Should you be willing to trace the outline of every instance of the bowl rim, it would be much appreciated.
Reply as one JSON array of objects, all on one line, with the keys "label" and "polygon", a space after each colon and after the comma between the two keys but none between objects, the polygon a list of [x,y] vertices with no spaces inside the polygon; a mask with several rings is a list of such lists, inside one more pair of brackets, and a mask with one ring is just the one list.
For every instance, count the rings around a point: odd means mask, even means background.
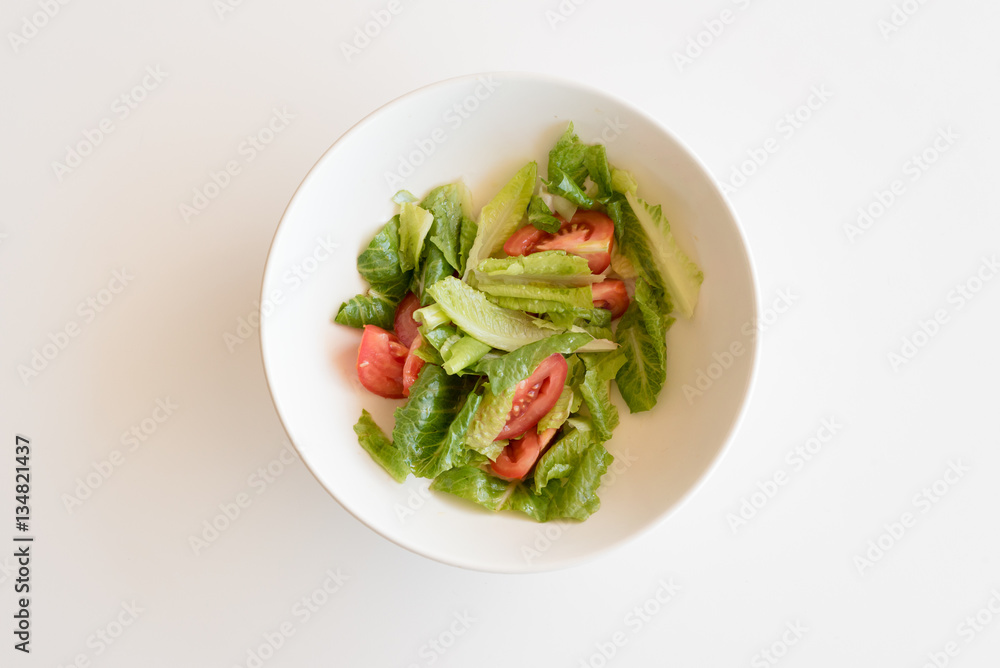
[{"label": "bowl rim", "polygon": [[[657,529],[689,502],[717,469],[729,451],[746,416],[757,380],[761,343],[760,330],[755,327],[750,348],[750,365],[739,409],[730,424],[719,450],[695,481],[668,509],[626,537],[578,555],[540,564],[525,563],[516,568],[481,563],[415,545],[402,538],[384,533],[369,522],[325,484],[293,439],[277,404],[266,353],[263,323],[258,329],[261,360],[269,395],[287,439],[308,471],[336,502],[352,516],[381,537],[413,553],[438,562],[472,571],[509,574],[553,571],[578,566],[633,543]],[[294,191],[282,213],[268,248],[259,291],[259,303],[263,304],[270,275],[274,270],[272,252],[286,222],[289,211],[306,188],[316,176],[319,166],[338,145],[364,128],[386,109],[400,105],[429,91],[492,76],[499,76],[516,80],[541,82],[582,91],[594,96],[606,98],[640,117],[675,142],[707,180],[734,223],[749,270],[753,320],[759,320],[761,299],[756,267],[746,233],[734,208],[723,192],[718,181],[698,155],[685,142],[650,113],[617,95],[581,81],[540,72],[512,70],[501,70],[470,73],[451,77],[420,86],[394,98],[372,110],[342,133],[315,161]]]}]

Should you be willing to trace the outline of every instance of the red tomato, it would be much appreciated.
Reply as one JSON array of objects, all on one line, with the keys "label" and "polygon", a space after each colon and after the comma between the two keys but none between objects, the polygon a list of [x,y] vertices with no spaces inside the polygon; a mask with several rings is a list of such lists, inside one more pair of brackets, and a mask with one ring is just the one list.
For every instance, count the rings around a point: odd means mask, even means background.
[{"label": "red tomato", "polygon": [[415,353],[422,343],[422,338],[418,332],[411,344],[403,368],[403,396],[409,397],[409,389],[416,380],[420,371],[424,365],[425,361]]},{"label": "red tomato", "polygon": [[380,396],[388,398],[404,398],[403,369],[408,350],[400,342],[396,336],[374,325],[365,325],[357,360],[357,371],[360,382],[368,390]]},{"label": "red tomato", "polygon": [[556,432],[556,429],[547,429],[540,435],[532,428],[520,439],[512,441],[505,447],[495,462],[491,462],[491,468],[495,474],[507,479],[523,479],[532,468]]},{"label": "red tomato", "polygon": [[530,430],[520,439],[511,441],[500,454],[495,461],[491,463],[491,468],[495,474],[507,479],[523,479],[534,465],[541,453],[541,448],[538,436],[534,430]]},{"label": "red tomato", "polygon": [[534,372],[526,379],[517,384],[512,407],[507,422],[495,440],[499,440],[517,438],[534,427],[540,418],[550,411],[556,403],[563,389],[568,371],[567,362],[561,354],[554,353],[541,362]]},{"label": "red tomato", "polygon": [[394,322],[394,330],[400,341],[405,346],[410,347],[415,337],[418,336],[418,323],[413,319],[412,315],[414,311],[420,308],[420,303],[419,298],[412,292],[406,295],[401,301],[397,307]]},{"label": "red tomato", "polygon": [[593,301],[595,308],[602,308],[610,311],[613,319],[622,316],[629,304],[629,299],[624,282],[616,279],[607,279],[592,285]]},{"label": "red tomato", "polygon": [[504,251],[509,255],[527,255],[535,252],[549,250],[561,250],[587,259],[591,273],[598,274],[602,272],[610,265],[610,255],[613,244],[614,232],[614,225],[612,220],[604,214],[596,211],[578,210],[569,222],[562,222],[560,229],[554,234],[543,232],[530,225],[521,228],[510,237],[504,245]]}]

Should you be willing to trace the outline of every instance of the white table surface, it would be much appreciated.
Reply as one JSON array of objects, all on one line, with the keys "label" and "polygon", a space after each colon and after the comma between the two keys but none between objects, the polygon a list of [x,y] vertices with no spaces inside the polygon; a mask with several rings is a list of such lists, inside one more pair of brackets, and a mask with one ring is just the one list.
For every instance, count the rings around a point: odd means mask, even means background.
[{"label": "white table surface", "polygon": [[[0,274],[2,435],[0,598],[3,666],[773,666],[996,666],[1000,660],[1000,556],[997,412],[998,230],[998,4],[987,0],[796,2],[785,0],[471,3],[445,0],[344,2],[237,0],[166,2],[11,0],[0,10]],[[688,504],[650,534],[586,565],[548,574],[506,576],[459,570],[412,554],[378,536],[347,514],[285,449],[287,441],[267,393],[255,330],[235,345],[224,337],[254,313],[266,251],[282,212],[306,171],[339,135],[376,107],[419,86],[459,74],[494,70],[542,71],[596,85],[648,111],[677,133],[730,188],[757,266],[763,304],[781,307],[764,331],[758,378],[746,419],[716,471]],[[31,654],[14,651],[14,442],[18,433],[32,442]],[[241,170],[196,216],[179,211],[230,160]],[[194,549],[190,540],[242,493],[249,503],[213,541]],[[261,151],[243,146],[278,110],[292,118]],[[344,51],[372,15],[390,19],[357,54]],[[67,159],[67,145],[96,143],[86,156]]]}]

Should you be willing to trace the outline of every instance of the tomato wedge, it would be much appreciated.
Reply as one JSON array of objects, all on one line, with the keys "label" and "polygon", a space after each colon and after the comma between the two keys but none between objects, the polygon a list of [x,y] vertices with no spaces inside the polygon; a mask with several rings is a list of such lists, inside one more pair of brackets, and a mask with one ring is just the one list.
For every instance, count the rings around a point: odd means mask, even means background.
[{"label": "tomato wedge", "polygon": [[357,360],[357,371],[360,382],[367,389],[377,395],[388,398],[404,398],[403,374],[404,364],[409,351],[395,335],[386,331],[375,325],[365,325]]},{"label": "tomato wedge", "polygon": [[568,365],[562,354],[554,353],[541,362],[532,374],[526,379],[517,384],[513,400],[513,404],[506,423],[495,440],[516,439],[533,428],[541,418],[553,408],[562,392],[568,372]]},{"label": "tomato wedge", "polygon": [[629,299],[624,281],[615,279],[607,279],[592,285],[593,301],[595,308],[602,308],[611,311],[612,319],[617,318],[624,314],[629,304]]},{"label": "tomato wedge", "polygon": [[547,429],[540,436],[532,428],[520,439],[511,441],[491,465],[493,472],[499,476],[510,480],[523,479],[533,467],[543,451],[556,432],[556,429]]},{"label": "tomato wedge", "polygon": [[410,388],[417,379],[420,371],[424,365],[425,361],[415,353],[422,343],[422,338],[418,332],[410,346],[409,351],[403,366],[403,395],[408,398]]},{"label": "tomato wedge", "polygon": [[415,294],[411,292],[402,299],[397,307],[394,320],[394,329],[396,334],[400,341],[404,346],[411,347],[414,338],[418,336],[418,323],[414,320],[412,315],[414,311],[420,308],[420,303],[419,299]]},{"label": "tomato wedge", "polygon": [[610,264],[610,258],[614,237],[614,223],[607,215],[596,211],[578,210],[570,221],[563,221],[558,231],[553,234],[542,231],[530,225],[521,228],[512,235],[504,245],[504,250],[509,256],[526,255],[539,251],[560,250],[585,258],[592,273],[599,274],[607,269]]}]

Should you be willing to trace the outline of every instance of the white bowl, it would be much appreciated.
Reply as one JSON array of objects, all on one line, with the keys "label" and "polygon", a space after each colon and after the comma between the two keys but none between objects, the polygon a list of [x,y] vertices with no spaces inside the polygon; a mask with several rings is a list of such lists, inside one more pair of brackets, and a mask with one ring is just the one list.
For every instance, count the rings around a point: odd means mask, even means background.
[{"label": "white bowl", "polygon": [[[495,572],[523,572],[553,569],[578,563],[649,530],[682,504],[710,470],[736,429],[749,393],[757,355],[757,292],[751,260],[735,215],[704,166],[678,139],[648,115],[605,93],[577,84],[534,74],[503,73],[456,78],[421,88],[378,109],[345,133],[318,161],[292,198],[275,235],[264,271],[260,333],[264,366],[275,406],[292,442],[315,477],[350,513],[386,538],[417,553],[455,566]],[[397,484],[359,447],[352,427],[365,407],[388,434],[392,428],[392,410],[403,403],[371,395],[359,385],[354,366],[360,331],[330,323],[338,304],[365,288],[354,266],[357,256],[396,208],[389,198],[402,187],[421,197],[432,187],[462,178],[472,190],[476,211],[526,162],[536,159],[543,175],[549,149],[571,120],[582,141],[605,143],[611,163],[636,175],[642,198],[661,205],[680,241],[704,269],[705,279],[695,317],[677,322],[668,334],[668,381],[654,410],[632,416],[616,394],[622,422],[606,448],[617,458],[599,490],[602,508],[586,521],[538,523],[514,512],[492,513],[463,500],[428,490],[429,480],[412,478]]]}]

